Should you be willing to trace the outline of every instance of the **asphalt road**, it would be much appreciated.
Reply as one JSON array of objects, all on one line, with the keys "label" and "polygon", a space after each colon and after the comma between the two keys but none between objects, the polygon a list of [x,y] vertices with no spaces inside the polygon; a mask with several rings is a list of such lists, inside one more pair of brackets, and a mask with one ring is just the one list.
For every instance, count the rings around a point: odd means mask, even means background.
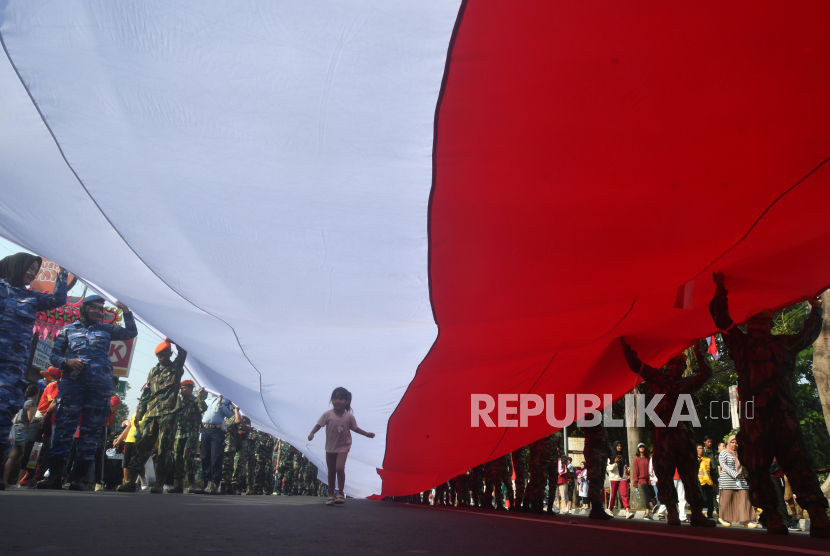
[{"label": "asphalt road", "polygon": [[722,527],[704,530],[688,526],[670,527],[664,523],[617,519],[600,523],[580,517],[552,517],[479,510],[427,507],[388,502],[349,499],[344,506],[326,507],[322,498],[273,496],[213,496],[102,492],[36,491],[0,491],[0,552],[15,554],[44,553],[160,556],[220,552],[246,555],[265,554],[333,555],[346,554],[516,555],[563,554],[575,556],[642,553],[669,556],[697,556],[728,551],[730,555],[830,554],[830,540],[812,539],[803,532],[775,538],[764,531]]}]

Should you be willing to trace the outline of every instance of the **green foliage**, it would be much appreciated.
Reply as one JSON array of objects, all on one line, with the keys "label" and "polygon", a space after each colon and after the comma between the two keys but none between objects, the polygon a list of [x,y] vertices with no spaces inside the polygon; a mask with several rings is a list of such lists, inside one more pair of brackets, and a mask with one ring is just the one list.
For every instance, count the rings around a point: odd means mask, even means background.
[{"label": "green foliage", "polygon": [[[737,384],[737,375],[733,361],[729,358],[721,336],[717,334],[716,339],[719,357],[717,361],[708,358],[713,370],[712,378],[693,396],[696,411],[701,423],[700,427],[695,429],[697,440],[702,441],[705,436],[713,438],[716,448],[720,438],[725,442],[731,434],[735,434],[728,408],[728,388]],[[812,347],[798,354],[795,370],[795,392],[798,408],[798,416],[802,429],[806,451],[815,468],[830,467],[830,440],[812,368]],[[797,334],[811,311],[809,305],[805,302],[787,308],[775,314],[773,334]],[[619,441],[626,445],[627,433],[625,428],[608,428],[609,442]],[[653,452],[653,441],[650,427],[641,429],[641,440]],[[624,416],[624,398],[613,404],[613,415],[618,418]],[[645,384],[640,384],[639,389],[645,396],[646,403],[650,402],[652,395]],[[691,355],[688,375],[697,372],[697,363]]]},{"label": "green foliage", "polygon": [[119,396],[121,402],[118,408],[115,413],[115,417],[113,421],[113,427],[120,428],[121,423],[126,419],[130,418],[131,412],[130,408],[126,401],[126,394],[131,387],[129,383],[126,383],[125,394]]},{"label": "green foliage", "polygon": [[[798,417],[803,430],[803,435],[806,451],[817,467],[830,467],[830,441],[816,384],[812,369],[812,347],[798,354],[795,369],[795,392],[798,408]],[[719,354],[719,361],[709,361],[713,369],[713,376],[693,397],[695,401],[695,408],[701,420],[701,427],[697,432],[700,436],[707,435],[713,438],[727,438],[731,432],[731,418],[724,419],[719,412],[710,412],[710,408],[719,407],[719,403],[728,400],[728,386],[738,383],[734,365],[727,352],[719,334],[716,338]],[[808,303],[800,303],[776,313],[774,320],[773,334],[797,334],[811,311]]]}]

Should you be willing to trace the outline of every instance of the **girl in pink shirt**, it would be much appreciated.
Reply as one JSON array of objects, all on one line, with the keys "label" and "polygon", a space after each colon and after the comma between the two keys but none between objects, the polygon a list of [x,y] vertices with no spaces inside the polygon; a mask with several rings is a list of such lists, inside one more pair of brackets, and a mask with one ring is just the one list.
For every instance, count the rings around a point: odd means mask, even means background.
[{"label": "girl in pink shirt", "polygon": [[[330,496],[325,505],[341,504],[345,502],[344,486],[345,480],[345,463],[352,443],[351,430],[370,438],[375,438],[375,433],[364,431],[357,426],[350,404],[352,397],[351,393],[343,387],[337,387],[332,393],[330,402],[334,409],[325,411],[309,435],[307,440],[312,441],[315,435],[322,427],[326,426],[326,463],[328,471],[328,485]],[[340,494],[335,497],[335,476],[340,487]]]}]

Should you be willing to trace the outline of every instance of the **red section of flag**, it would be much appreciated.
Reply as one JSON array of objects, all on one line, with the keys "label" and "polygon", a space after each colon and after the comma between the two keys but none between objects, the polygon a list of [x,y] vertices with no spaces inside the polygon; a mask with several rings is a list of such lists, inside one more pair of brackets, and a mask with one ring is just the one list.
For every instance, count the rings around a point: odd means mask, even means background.
[{"label": "red section of flag", "polygon": [[[822,213],[830,198],[830,163],[814,171],[830,154],[830,79],[829,2],[807,0],[796,10],[780,2],[612,3],[538,0],[526,2],[468,2],[454,44],[436,126],[435,183],[430,212],[430,273],[432,302],[440,334],[390,420],[382,478],[384,496],[419,492],[552,432],[543,415],[530,418],[528,428],[470,428],[470,394],[611,394],[615,399],[630,389],[634,377],[624,362],[616,337],[624,335],[646,363],[659,366],[693,340],[716,332],[707,307],[714,292],[711,271],[725,272],[733,317],[739,321],[752,305],[781,307],[813,294],[830,282],[830,261],[814,257],[830,240],[830,220]],[[687,282],[697,277],[692,310],[673,310],[678,284]]]}]

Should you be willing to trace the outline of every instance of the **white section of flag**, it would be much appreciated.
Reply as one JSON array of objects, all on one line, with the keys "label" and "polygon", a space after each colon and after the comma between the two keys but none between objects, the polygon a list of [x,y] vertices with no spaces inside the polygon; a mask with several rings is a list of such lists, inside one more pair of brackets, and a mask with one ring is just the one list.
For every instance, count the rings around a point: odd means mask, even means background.
[{"label": "white section of flag", "polygon": [[[7,58],[0,59],[0,176],[4,185],[0,234],[63,265],[129,305],[144,320],[185,347],[192,371],[206,387],[225,393],[261,427],[302,449],[323,471],[323,434],[307,445],[305,439],[337,385],[351,389],[357,424],[379,436],[374,440],[356,437],[349,460],[347,492],[358,497],[381,492],[375,468],[382,465],[387,421],[437,334],[429,300],[427,268],[427,210],[431,181],[433,117],[459,1],[377,2],[37,2],[10,0],[0,15],[0,31],[25,90]],[[37,112],[35,102],[57,140],[57,146]]]}]

